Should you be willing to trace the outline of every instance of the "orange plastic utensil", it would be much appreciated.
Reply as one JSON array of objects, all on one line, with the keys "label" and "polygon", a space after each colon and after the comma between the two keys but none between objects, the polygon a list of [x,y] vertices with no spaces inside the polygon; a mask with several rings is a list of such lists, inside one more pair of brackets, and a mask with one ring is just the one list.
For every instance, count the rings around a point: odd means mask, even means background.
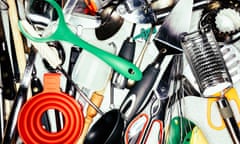
[{"label": "orange plastic utensil", "polygon": [[[71,97],[65,93],[60,91],[60,74],[56,73],[48,73],[44,75],[44,88],[43,92],[38,94],[25,103],[21,110],[19,114],[18,121],[18,128],[19,134],[23,141],[23,142],[28,144],[33,143],[49,143],[53,144],[68,143],[76,143],[82,132],[84,122],[84,118],[81,106]],[[63,129],[59,132],[51,133],[44,129],[41,123],[41,118],[44,112],[50,109],[55,109],[62,112],[65,121]]]}]

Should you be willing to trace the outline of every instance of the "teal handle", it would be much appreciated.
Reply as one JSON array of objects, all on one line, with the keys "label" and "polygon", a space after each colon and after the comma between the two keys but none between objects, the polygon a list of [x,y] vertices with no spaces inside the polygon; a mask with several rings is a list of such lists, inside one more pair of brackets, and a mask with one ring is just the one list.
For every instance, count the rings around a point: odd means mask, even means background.
[{"label": "teal handle", "polygon": [[[149,36],[151,29],[151,28],[146,29],[142,28],[140,34],[137,35],[133,37],[133,41],[134,40],[141,38],[145,40],[147,40]],[[153,34],[157,32],[156,28],[154,25]]]},{"label": "teal handle", "polygon": [[71,31],[68,27],[64,19],[64,16],[61,7],[53,0],[45,0],[48,2],[56,9],[59,18],[58,23],[58,25],[56,29],[51,35],[44,37],[38,38],[40,37],[34,37],[25,31],[23,26],[22,25],[20,20],[18,24],[20,30],[24,36],[33,41],[38,42],[60,41],[65,41],[73,44],[82,48],[91,53],[97,57],[102,60],[110,66],[116,71],[129,79],[136,80],[136,81],[141,80],[142,76],[142,73],[138,67],[137,67],[132,63],[122,58],[117,56],[98,48],[95,46],[88,43],[80,38]]}]

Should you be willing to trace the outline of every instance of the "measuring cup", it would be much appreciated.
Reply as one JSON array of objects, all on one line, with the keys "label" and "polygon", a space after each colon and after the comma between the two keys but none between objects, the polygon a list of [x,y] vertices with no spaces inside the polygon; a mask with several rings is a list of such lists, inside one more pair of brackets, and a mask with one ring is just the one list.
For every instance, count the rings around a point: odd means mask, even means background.
[{"label": "measuring cup", "polygon": [[130,79],[136,80],[140,80],[142,77],[142,73],[139,68],[138,69],[135,65],[128,61],[124,59],[112,54],[98,48],[93,45],[90,44],[80,38],[71,31],[68,27],[64,19],[64,16],[60,6],[53,0],[45,0],[48,2],[54,7],[57,12],[58,16],[59,17],[57,26],[53,33],[45,37],[40,37],[42,38],[35,37],[30,34],[26,32],[23,26],[19,20],[19,28],[23,35],[30,39],[31,40],[36,42],[40,42],[61,41],[65,41],[71,43],[84,49],[99,58],[105,62],[110,66],[116,71],[120,73],[126,77]]}]

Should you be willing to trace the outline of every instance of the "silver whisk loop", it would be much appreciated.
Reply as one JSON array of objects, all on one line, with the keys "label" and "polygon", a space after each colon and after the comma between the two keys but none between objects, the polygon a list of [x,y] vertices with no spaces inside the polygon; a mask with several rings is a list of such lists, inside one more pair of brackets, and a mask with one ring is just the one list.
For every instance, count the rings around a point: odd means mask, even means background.
[{"label": "silver whisk loop", "polygon": [[220,48],[209,25],[206,25],[208,26],[202,28],[198,31],[197,31],[190,33],[186,33],[181,35],[182,39],[181,40],[181,44],[184,50],[185,55],[198,84],[199,88],[201,92],[204,96],[208,96],[220,91],[224,90],[226,88],[230,87],[232,84],[230,76],[225,64]]}]

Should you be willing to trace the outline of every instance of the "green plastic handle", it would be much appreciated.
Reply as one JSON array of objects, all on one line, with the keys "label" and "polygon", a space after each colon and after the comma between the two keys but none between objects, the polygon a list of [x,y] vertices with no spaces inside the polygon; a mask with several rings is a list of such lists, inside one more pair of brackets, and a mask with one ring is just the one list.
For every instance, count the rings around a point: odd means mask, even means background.
[{"label": "green plastic handle", "polygon": [[190,144],[190,142],[192,135],[192,129],[190,132],[189,131],[185,137],[184,136],[183,144]]},{"label": "green plastic handle", "polygon": [[56,10],[59,18],[58,23],[58,25],[55,31],[50,35],[45,37],[41,37],[41,38],[31,36],[30,34],[25,31],[23,25],[22,27],[21,21],[18,22],[19,28],[23,35],[33,41],[38,42],[60,41],[65,41],[73,44],[82,48],[91,53],[97,57],[102,60],[110,66],[116,71],[129,79],[136,80],[136,81],[141,80],[142,76],[142,73],[138,67],[137,67],[132,63],[122,58],[105,51],[96,47],[95,46],[88,43],[80,38],[71,31],[68,27],[64,19],[64,16],[61,7],[53,0],[44,0],[50,3]]},{"label": "green plastic handle", "polygon": [[195,126],[195,124],[191,121],[186,118],[177,116],[172,119],[171,118],[170,125],[168,132],[169,131],[167,138],[167,140],[166,144],[178,144],[182,143],[181,140],[185,140],[184,139],[187,135],[188,133],[192,131],[192,130]]}]

